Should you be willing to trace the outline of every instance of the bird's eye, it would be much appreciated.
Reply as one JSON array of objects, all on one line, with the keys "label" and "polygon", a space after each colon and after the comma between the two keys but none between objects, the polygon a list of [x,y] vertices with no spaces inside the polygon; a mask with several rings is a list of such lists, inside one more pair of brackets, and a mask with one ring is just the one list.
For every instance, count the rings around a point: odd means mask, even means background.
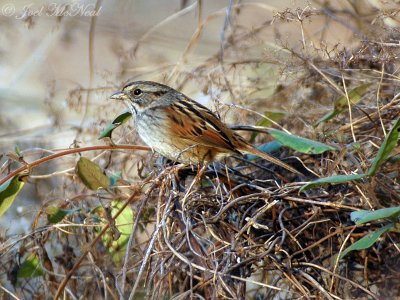
[{"label": "bird's eye", "polygon": [[138,96],[142,94],[142,90],[140,89],[135,89],[133,92],[134,95]]}]

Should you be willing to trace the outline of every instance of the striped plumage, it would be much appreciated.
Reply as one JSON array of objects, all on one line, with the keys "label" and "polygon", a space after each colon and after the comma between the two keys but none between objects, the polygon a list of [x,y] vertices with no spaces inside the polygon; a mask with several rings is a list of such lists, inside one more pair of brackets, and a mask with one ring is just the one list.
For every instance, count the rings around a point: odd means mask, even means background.
[{"label": "striped plumage", "polygon": [[168,86],[148,81],[138,81],[127,84],[121,91],[114,94],[111,98],[125,101],[134,116],[138,133],[142,140],[155,151],[172,160],[187,164],[207,163],[224,158],[235,153],[240,154],[253,154],[295,173],[300,173],[290,166],[267,154],[258,150],[248,143],[240,136],[221,122],[219,118],[207,108]]}]

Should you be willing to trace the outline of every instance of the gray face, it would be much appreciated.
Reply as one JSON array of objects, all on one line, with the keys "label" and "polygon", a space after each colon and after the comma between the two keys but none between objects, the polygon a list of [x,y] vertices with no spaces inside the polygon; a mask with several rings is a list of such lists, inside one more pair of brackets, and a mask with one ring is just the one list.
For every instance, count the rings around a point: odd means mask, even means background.
[{"label": "gray face", "polygon": [[156,107],[167,105],[169,104],[169,101],[165,99],[169,99],[168,94],[173,93],[173,89],[169,87],[155,82],[145,81],[138,81],[126,84],[121,91],[116,93],[110,97],[113,99],[120,100],[124,100],[133,114],[140,114],[143,110]]}]

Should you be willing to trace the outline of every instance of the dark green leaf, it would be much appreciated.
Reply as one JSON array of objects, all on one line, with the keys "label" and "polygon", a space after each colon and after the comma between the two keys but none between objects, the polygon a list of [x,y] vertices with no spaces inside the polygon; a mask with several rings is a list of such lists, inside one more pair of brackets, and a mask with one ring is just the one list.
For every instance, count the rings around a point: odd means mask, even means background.
[{"label": "dark green leaf", "polygon": [[317,180],[311,182],[303,186],[300,190],[300,192],[302,192],[309,189],[321,186],[327,184],[337,184],[344,183],[356,180],[359,180],[368,175],[364,174],[352,174],[350,175],[340,175],[329,177],[321,178]]},{"label": "dark green leaf", "polygon": [[[257,147],[257,149],[265,153],[271,153],[280,149],[282,145],[277,141],[271,141],[273,142],[265,143]],[[248,154],[247,156],[246,154],[246,159],[251,161],[256,159],[260,157],[257,156],[252,154]]]},{"label": "dark green leaf", "polygon": [[50,206],[46,208],[45,211],[47,215],[48,222],[51,224],[54,224],[60,222],[65,216],[73,214],[75,212],[80,210],[81,209],[77,208],[69,210],[63,209],[54,206]]},{"label": "dark green leaf", "polygon": [[397,218],[400,214],[400,207],[389,207],[391,208],[386,208],[380,209],[373,211],[369,211],[363,210],[352,212],[350,216],[351,216],[351,220],[357,224],[357,225],[381,219],[392,219]]},{"label": "dark green leaf", "polygon": [[340,113],[334,109],[333,110],[327,113],[314,124],[314,127],[316,127],[320,124],[329,120],[333,118]]},{"label": "dark green leaf", "polygon": [[112,132],[113,130],[121,125],[127,121],[132,117],[132,115],[130,111],[126,111],[124,112],[115,118],[113,122],[107,124],[106,126],[100,134],[98,139],[104,139],[102,138],[107,137],[111,138]]},{"label": "dark green leaf", "polygon": [[114,129],[121,125],[122,124],[118,124],[108,123],[100,134],[98,138],[98,139],[102,139],[106,137],[107,137],[111,138],[112,132]]},{"label": "dark green leaf", "polygon": [[24,184],[23,178],[27,176],[25,175],[21,175],[19,174],[7,181],[1,186],[0,187],[0,217],[6,212],[11,205],[22,188]]},{"label": "dark green leaf", "polygon": [[339,259],[343,258],[346,255],[351,251],[357,250],[361,250],[366,249],[370,247],[378,240],[380,236],[395,227],[395,223],[391,223],[379,229],[374,232],[369,233],[365,236],[347,248],[340,254]]},{"label": "dark green leaf", "polygon": [[108,176],[104,175],[100,167],[95,163],[85,157],[81,157],[77,164],[77,173],[80,178],[85,185],[87,187],[92,190],[96,190],[100,188],[107,188],[110,182]]},{"label": "dark green leaf", "polygon": [[[318,126],[320,123],[325,122],[331,119],[337,115],[348,109],[348,101],[346,96],[341,96],[335,101],[333,110],[325,115],[320,119],[318,120],[314,126]],[[365,93],[370,85],[371,84],[363,84],[359,86],[348,92],[348,97],[351,103],[351,104],[355,104],[359,102],[361,98]]]},{"label": "dark green leaf", "polygon": [[21,265],[19,269],[17,274],[17,278],[31,278],[44,275],[44,270],[41,268],[39,258],[36,254],[30,254]]},{"label": "dark green leaf", "polygon": [[399,138],[400,132],[400,119],[398,119],[390,131],[387,135],[379,150],[370,167],[368,171],[368,175],[372,176],[376,174],[377,171],[380,166],[388,157],[392,151],[396,146]]},{"label": "dark green leaf", "polygon": [[315,141],[294,135],[275,129],[269,129],[268,132],[283,145],[293,149],[300,152],[310,154],[320,154],[326,151],[336,151],[337,149],[331,146]]},{"label": "dark green leaf", "polygon": [[[265,118],[263,118],[256,123],[257,126],[269,127],[273,125],[272,121],[276,122],[282,119],[288,113],[284,112],[280,112],[266,111],[262,114],[264,114]],[[256,137],[259,133],[257,132],[253,132],[250,139],[250,142],[253,143]]]}]

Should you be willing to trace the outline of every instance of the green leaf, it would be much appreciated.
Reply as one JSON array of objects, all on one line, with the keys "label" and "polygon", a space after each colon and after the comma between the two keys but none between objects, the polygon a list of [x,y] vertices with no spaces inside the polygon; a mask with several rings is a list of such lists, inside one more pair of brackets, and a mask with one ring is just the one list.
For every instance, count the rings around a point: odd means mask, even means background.
[{"label": "green leaf", "polygon": [[313,188],[327,184],[338,184],[359,180],[368,175],[364,174],[352,174],[350,175],[340,175],[329,177],[321,178],[314,181],[310,182],[302,187],[299,191],[300,192]]},{"label": "green leaf", "polygon": [[[266,111],[262,114],[266,117],[261,119],[255,124],[258,126],[269,127],[273,125],[273,123],[272,121],[276,122],[282,119],[288,113],[284,112],[280,112]],[[250,139],[250,142],[253,143],[256,137],[259,133],[260,132],[253,132]]]},{"label": "green leaf", "polygon": [[[261,144],[261,145],[257,147],[257,149],[265,153],[271,153],[280,149],[282,145],[280,142],[276,141],[272,141],[272,142]],[[246,154],[246,159],[251,161],[259,158],[258,156],[252,154],[248,154],[247,156]]]},{"label": "green leaf", "polygon": [[357,225],[381,219],[393,219],[397,218],[400,214],[400,207],[391,207],[389,208],[385,208],[373,211],[369,211],[363,210],[353,212],[350,214],[351,218],[351,220],[357,224]]},{"label": "green leaf", "polygon": [[85,157],[81,157],[77,164],[77,173],[80,178],[85,185],[87,187],[92,190],[96,190],[100,188],[107,188],[110,182],[108,176],[104,175],[100,167],[95,163]]},{"label": "green leaf", "polygon": [[396,146],[399,138],[400,132],[400,119],[398,119],[390,131],[387,135],[379,150],[370,167],[368,171],[368,175],[372,176],[376,174],[377,171],[380,166],[388,157],[392,151]]},{"label": "green leaf", "polygon": [[342,252],[338,258],[339,259],[343,258],[346,255],[350,252],[356,250],[361,250],[366,249],[370,247],[378,240],[380,236],[395,227],[395,223],[391,223],[379,229],[374,232],[369,233],[365,236],[347,248]]},{"label": "green leaf", "polygon": [[[102,237],[103,242],[105,246],[109,252],[112,256],[114,261],[118,263],[122,261],[125,254],[126,247],[131,233],[132,233],[132,224],[134,219],[134,215],[132,210],[130,206],[127,206],[115,220],[115,225],[119,232],[117,239],[113,238],[115,237],[114,231],[110,230],[104,235]],[[124,205],[124,201],[115,201],[111,208],[111,216],[114,216],[120,209]],[[104,217],[107,213],[103,207],[98,207],[92,212],[104,219]],[[100,231],[100,229],[97,230]]]},{"label": "green leaf", "polygon": [[18,174],[4,183],[4,184],[0,186],[0,217],[5,213],[12,204],[18,194],[22,188],[24,184],[23,178],[24,178],[28,175],[24,175]]},{"label": "green leaf", "polygon": [[310,154],[320,154],[326,151],[334,151],[338,150],[334,147],[315,141],[294,135],[275,129],[269,129],[268,132],[277,140],[283,145],[293,149],[300,152]]},{"label": "green leaf", "polygon": [[115,118],[112,122],[107,124],[106,126],[100,134],[98,139],[102,139],[106,137],[107,137],[111,138],[112,132],[113,130],[129,120],[132,116],[131,112],[129,111],[125,111]]},{"label": "green leaf", "polygon": [[[316,122],[315,127],[319,125],[320,123],[325,122],[331,119],[337,115],[348,109],[348,101],[346,96],[344,95],[345,96],[341,96],[335,101],[333,110],[325,115],[320,119]],[[353,89],[349,92],[348,93],[348,97],[350,101],[351,104],[355,104],[359,102],[360,101],[362,96],[366,93],[367,89],[370,85],[371,84],[363,84]]]},{"label": "green leaf", "polygon": [[70,215],[81,209],[77,208],[69,210],[59,208],[55,206],[50,206],[46,208],[45,211],[47,215],[48,222],[51,224],[54,224],[60,222],[65,216]]},{"label": "green leaf", "polygon": [[44,270],[41,268],[39,258],[36,254],[30,254],[21,265],[19,269],[17,274],[17,278],[31,278],[44,275]]}]

